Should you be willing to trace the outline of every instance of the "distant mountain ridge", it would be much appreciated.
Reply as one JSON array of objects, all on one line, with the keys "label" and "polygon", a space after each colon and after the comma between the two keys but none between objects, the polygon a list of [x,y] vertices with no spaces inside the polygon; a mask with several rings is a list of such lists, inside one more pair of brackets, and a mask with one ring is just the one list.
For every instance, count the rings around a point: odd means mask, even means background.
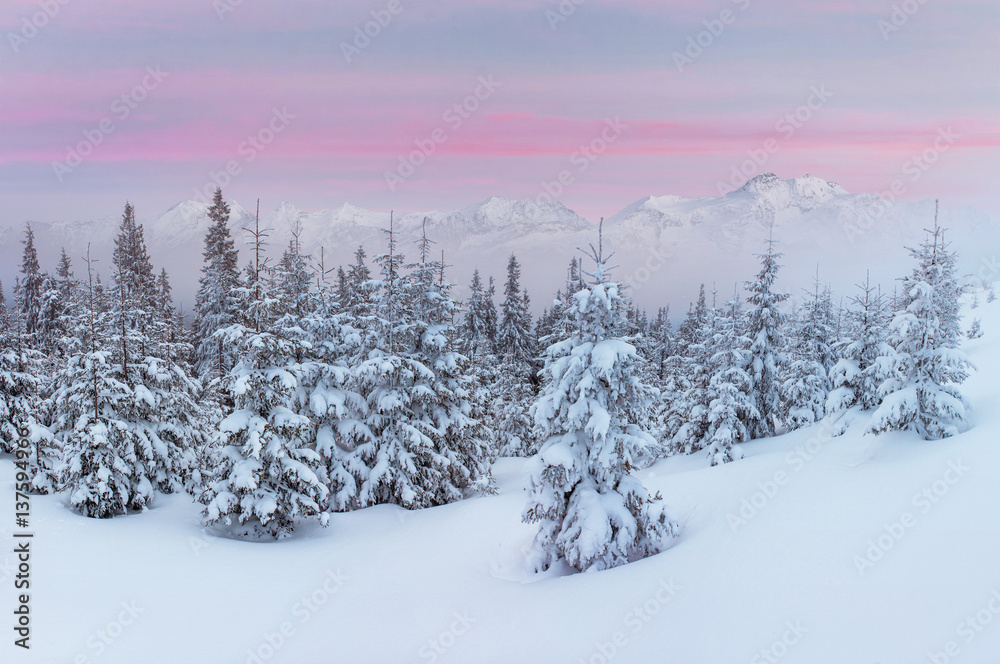
[{"label": "distant mountain ridge", "polygon": [[[721,197],[686,198],[674,195],[646,196],[605,219],[605,244],[618,252],[616,277],[630,286],[637,302],[650,308],[669,302],[684,307],[701,281],[714,282],[725,297],[757,270],[754,256],[771,233],[786,255],[788,283],[797,285],[820,266],[821,279],[831,281],[842,294],[869,269],[890,289],[894,278],[910,269],[904,245],[919,242],[922,229],[933,223],[933,201],[887,202],[872,194],[847,192],[840,185],[811,175],[786,180],[768,172],[752,178],[744,186]],[[537,203],[494,196],[471,206],[451,211],[412,212],[392,215],[401,251],[409,254],[424,228],[451,265],[450,279],[460,285],[460,298],[475,266],[501,282],[507,256],[514,251],[522,262],[524,278],[537,309],[548,302],[577,248],[595,240],[596,226],[560,203]],[[279,255],[297,227],[304,250],[317,256],[322,246],[327,266],[350,263],[355,249],[362,244],[371,259],[383,250],[391,213],[369,210],[347,203],[337,208],[306,212],[286,200],[261,215],[261,227],[269,230],[270,255]],[[209,224],[206,203],[184,200],[156,217],[142,219],[153,264],[168,268],[178,300],[192,303],[201,264],[202,241]],[[53,269],[61,245],[72,255],[79,276],[88,242],[94,255],[106,260],[97,266],[107,275],[119,217],[111,216],[101,220],[33,224],[44,269]],[[941,220],[970,270],[997,251],[981,242],[985,237],[999,237],[997,221],[973,210],[952,210],[943,206]],[[0,228],[0,273],[9,294],[20,262],[23,223]],[[241,250],[250,237],[243,230],[254,223],[254,212],[231,199],[230,226]]]}]

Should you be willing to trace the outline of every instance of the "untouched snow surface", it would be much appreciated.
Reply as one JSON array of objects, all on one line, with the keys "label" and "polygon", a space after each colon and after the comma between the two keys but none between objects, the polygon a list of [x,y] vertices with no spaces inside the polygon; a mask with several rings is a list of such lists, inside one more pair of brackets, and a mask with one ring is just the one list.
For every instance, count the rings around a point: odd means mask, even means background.
[{"label": "untouched snow surface", "polygon": [[524,461],[505,459],[495,465],[500,494],[415,512],[384,506],[334,516],[328,529],[308,529],[280,543],[252,544],[205,535],[197,506],[185,495],[162,498],[147,513],[104,521],[75,516],[55,497],[33,497],[33,648],[29,654],[11,646],[14,565],[9,527],[13,520],[13,467],[8,456],[0,460],[3,551],[0,555],[4,624],[3,662],[170,664],[433,662],[478,663],[619,662],[689,664],[780,662],[813,664],[994,663],[1000,660],[1000,398],[1000,301],[971,312],[983,318],[984,337],[966,344],[978,370],[963,387],[973,406],[974,429],[946,441],[926,442],[899,432],[876,439],[861,436],[867,419],[859,416],[842,437],[829,439],[822,425],[742,446],[746,459],[712,469],[702,456],[670,458],[638,474],[651,491],[662,491],[671,516],[681,524],[681,538],[662,554],[606,572],[529,574],[522,556],[536,528],[522,524]]}]

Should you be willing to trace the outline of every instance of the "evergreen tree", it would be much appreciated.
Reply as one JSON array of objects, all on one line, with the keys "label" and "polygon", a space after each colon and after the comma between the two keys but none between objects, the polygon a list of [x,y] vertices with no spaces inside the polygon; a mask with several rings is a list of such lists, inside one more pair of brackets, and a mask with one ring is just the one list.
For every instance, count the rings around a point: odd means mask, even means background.
[{"label": "evergreen tree", "polygon": [[498,353],[505,359],[520,363],[530,363],[534,356],[530,317],[526,299],[527,293],[520,288],[520,265],[513,253],[508,261],[507,276],[504,291],[505,298],[501,305],[502,317],[497,336]]},{"label": "evergreen tree", "polygon": [[340,310],[341,300],[339,294],[332,297],[320,290],[301,325],[308,357],[300,367],[298,404],[297,411],[309,418],[311,439],[320,458],[321,478],[328,490],[324,511],[343,511],[357,507],[360,488],[357,478],[365,478],[367,468],[355,466],[360,460],[352,453],[360,442],[371,439],[371,435],[365,423],[366,405],[355,389],[354,373],[351,364],[361,342],[361,336],[351,324],[350,315]]},{"label": "evergreen tree", "polygon": [[746,283],[746,288],[751,294],[748,301],[752,306],[748,320],[747,336],[750,340],[750,357],[749,374],[752,386],[751,391],[755,406],[754,415],[758,418],[747,423],[751,439],[774,435],[776,423],[781,411],[780,386],[780,373],[787,364],[787,359],[783,353],[783,337],[781,332],[785,317],[777,307],[788,298],[789,294],[773,292],[774,284],[780,266],[777,261],[783,254],[774,251],[774,240],[768,240],[768,251],[760,256],[762,267],[755,281]]},{"label": "evergreen tree", "polygon": [[300,318],[306,315],[311,301],[309,294],[312,279],[307,266],[307,257],[301,253],[300,237],[301,229],[297,227],[293,232],[293,236],[276,267],[275,274],[277,278],[277,296],[282,301],[283,311]]},{"label": "evergreen tree", "polygon": [[236,349],[237,362],[226,378],[226,389],[233,402],[232,412],[220,423],[220,435],[223,446],[219,467],[203,496],[206,524],[224,527],[236,536],[252,539],[280,539],[290,536],[300,519],[319,516],[325,526],[328,517],[324,511],[329,491],[323,480],[322,459],[314,446],[315,434],[310,418],[301,413],[303,379],[307,372],[300,360],[305,353],[303,332],[294,318],[281,315],[282,304],[265,276],[261,253],[266,233],[259,230],[259,218],[254,234],[255,254],[250,283],[234,290],[240,309],[245,312],[246,325],[236,323],[215,333],[228,346]]},{"label": "evergreen tree", "polygon": [[871,283],[869,274],[864,284],[858,284],[859,294],[850,299],[856,309],[850,314],[856,338],[845,345],[841,352],[842,357],[830,371],[832,390],[827,400],[826,409],[827,413],[837,413],[855,406],[863,410],[873,409],[880,404],[879,386],[888,378],[894,362],[894,350],[886,344],[884,301],[882,294]]},{"label": "evergreen tree", "polygon": [[512,253],[508,261],[507,276],[504,291],[505,298],[501,306],[501,320],[496,345],[499,365],[496,374],[496,381],[493,386],[494,396],[489,406],[490,420],[494,425],[494,446],[500,456],[528,456],[537,451],[537,440],[532,432],[533,423],[528,411],[535,396],[534,340],[531,336],[531,321],[527,291],[520,288],[520,264]]},{"label": "evergreen tree", "polygon": [[240,318],[234,291],[241,284],[238,263],[238,253],[228,227],[230,212],[228,204],[223,200],[221,189],[217,188],[208,214],[211,224],[206,234],[203,255],[205,263],[202,268],[202,275],[195,305],[195,317],[193,325],[193,342],[195,346],[195,363],[197,374],[206,380],[210,377],[220,378],[225,375],[233,365],[234,359],[232,349],[226,347],[222,338],[215,333],[236,323]]},{"label": "evergreen tree", "polygon": [[40,329],[42,306],[42,292],[44,277],[41,271],[34,242],[34,234],[30,224],[26,224],[25,238],[22,242],[24,248],[21,266],[21,278],[16,292],[17,306],[27,340],[30,346],[38,342],[36,338]]},{"label": "evergreen tree", "polygon": [[6,298],[3,287],[2,281],[0,281],[0,348],[6,345],[8,338],[11,333],[11,318],[10,311],[6,305]]},{"label": "evergreen tree", "polygon": [[[45,356],[40,352],[24,345],[19,334],[11,335],[9,330],[0,330],[0,451],[15,454],[21,470],[27,473],[32,490],[41,493],[52,493],[55,485],[54,469],[57,464],[59,452],[48,429],[44,425],[46,405],[43,400],[44,381],[47,376],[44,366]],[[29,441],[27,453],[18,453],[18,442],[23,433]],[[0,309],[7,311],[2,296],[0,296]]]},{"label": "evergreen tree", "polygon": [[702,449],[708,436],[710,405],[712,398],[710,387],[712,372],[710,361],[716,350],[715,310],[707,307],[703,283],[700,288],[697,305],[690,309],[684,322],[679,329],[680,347],[685,355],[679,359],[677,368],[683,371],[686,379],[683,390],[675,395],[670,407],[670,412],[665,415],[665,421],[677,426],[669,438],[669,451],[673,453],[690,454]]},{"label": "evergreen tree", "polygon": [[482,346],[492,346],[492,341],[486,335],[487,316],[485,295],[478,269],[475,269],[469,289],[470,295],[466,305],[466,310],[461,330],[461,334],[463,341],[464,351],[475,366],[477,354]]},{"label": "evergreen tree", "polygon": [[935,225],[919,248],[909,250],[917,264],[910,275],[903,280],[902,293],[906,306],[897,312],[891,324],[887,341],[896,351],[892,357],[893,369],[889,378],[878,388],[883,401],[873,415],[868,431],[874,433],[896,430],[911,430],[930,440],[954,435],[965,422],[965,407],[963,398],[957,386],[967,378],[969,364],[964,354],[958,348],[959,337],[958,318],[960,288],[955,273],[956,254],[949,249],[935,215]]},{"label": "evergreen tree", "polygon": [[736,445],[750,439],[747,423],[759,420],[750,391],[752,387],[749,371],[750,364],[749,339],[744,335],[743,324],[744,318],[738,293],[734,288],[734,297],[727,305],[726,312],[715,315],[715,331],[712,346],[714,353],[710,360],[712,371],[708,389],[710,397],[704,447],[713,466],[733,461],[743,456]]},{"label": "evergreen tree", "polygon": [[494,279],[491,275],[489,278],[487,287],[483,295],[483,333],[485,338],[489,340],[492,349],[496,347],[497,340],[499,329],[499,321],[497,309],[495,304],[496,290]]},{"label": "evergreen tree", "polygon": [[437,432],[427,414],[434,409],[437,398],[434,385],[436,377],[432,369],[420,361],[418,350],[427,341],[424,336],[426,322],[421,318],[428,312],[431,294],[422,290],[434,282],[431,269],[422,270],[410,280],[403,274],[404,256],[398,252],[396,234],[390,221],[387,253],[377,256],[381,279],[377,281],[378,298],[375,304],[375,325],[371,339],[373,346],[356,370],[357,390],[365,401],[365,427],[356,433],[363,434],[346,465],[357,473],[355,480],[359,487],[357,502],[359,507],[388,503],[412,509],[441,504],[443,495],[453,498],[455,494],[448,478],[450,460],[435,439]]},{"label": "evergreen tree", "polygon": [[523,514],[524,522],[541,524],[533,548],[537,570],[544,570],[560,559],[579,571],[608,569],[658,552],[677,531],[657,498],[652,498],[638,480],[630,474],[633,460],[656,442],[635,424],[655,397],[655,390],[641,383],[637,376],[638,357],[633,346],[609,334],[620,322],[618,285],[611,280],[601,244],[592,251],[596,266],[590,286],[574,295],[574,327],[571,337],[549,347],[545,354],[545,386],[531,410],[543,442],[540,452],[533,460],[529,499]]},{"label": "evergreen tree", "polygon": [[808,293],[809,298],[802,307],[800,318],[801,323],[794,332],[794,346],[790,349],[793,358],[789,366],[788,376],[782,384],[783,414],[785,422],[793,429],[816,422],[824,416],[827,399],[831,389],[829,374],[835,360],[832,346],[835,332],[830,291],[821,289],[817,270],[813,291]]}]

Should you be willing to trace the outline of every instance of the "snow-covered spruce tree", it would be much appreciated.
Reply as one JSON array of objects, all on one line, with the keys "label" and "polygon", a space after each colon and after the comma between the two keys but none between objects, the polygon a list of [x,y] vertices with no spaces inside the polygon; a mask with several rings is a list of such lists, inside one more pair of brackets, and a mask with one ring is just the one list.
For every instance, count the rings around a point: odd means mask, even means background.
[{"label": "snow-covered spruce tree", "polygon": [[708,348],[714,331],[710,324],[710,315],[705,296],[704,284],[701,284],[697,304],[692,303],[671,344],[672,354],[663,362],[664,378],[660,384],[663,388],[655,408],[654,423],[667,454],[688,454],[698,450],[707,428],[706,418],[708,399],[707,388],[710,375],[708,360],[713,352]]},{"label": "snow-covered spruce tree", "polygon": [[782,332],[784,315],[777,307],[788,298],[789,294],[773,292],[774,284],[780,266],[777,261],[783,255],[774,250],[775,241],[769,238],[767,253],[759,255],[763,266],[755,281],[746,283],[746,288],[751,294],[748,301],[753,308],[749,311],[747,333],[750,343],[750,358],[749,373],[752,383],[751,394],[754,401],[756,418],[747,423],[751,439],[772,436],[781,413],[780,373],[788,363],[783,351],[784,342]]},{"label": "snow-covered spruce tree", "polygon": [[435,397],[432,407],[422,415],[430,423],[437,452],[449,460],[447,483],[438,494],[437,502],[444,503],[460,499],[471,491],[493,491],[491,464],[493,458],[486,440],[486,432],[482,421],[484,413],[474,398],[475,382],[469,370],[469,359],[457,351],[455,319],[459,308],[451,296],[453,285],[445,280],[445,266],[443,253],[440,261],[432,261],[429,254],[430,244],[425,232],[418,244],[420,262],[410,266],[410,275],[407,281],[414,304],[414,356],[434,373],[432,385]]},{"label": "snow-covered spruce tree", "polygon": [[295,317],[300,319],[306,315],[313,300],[310,296],[310,288],[312,279],[307,264],[307,256],[302,255],[300,242],[301,228],[298,224],[292,233],[293,237],[290,241],[274,271],[276,281],[277,295],[282,304],[282,314],[288,313]]},{"label": "snow-covered spruce tree", "polygon": [[154,270],[145,243],[143,226],[136,221],[134,209],[130,203],[126,203],[118,235],[115,240],[115,248],[113,258],[115,282],[109,294],[109,300],[123,317],[123,323],[128,329],[128,336],[136,340],[138,354],[144,356],[149,352],[148,345],[155,335],[158,289]]},{"label": "snow-covered spruce tree", "polygon": [[59,317],[54,326],[58,336],[55,343],[57,357],[66,358],[85,347],[86,333],[86,294],[79,281],[75,279],[71,261],[63,248],[56,273],[59,307]]},{"label": "snow-covered spruce tree", "polygon": [[[464,354],[469,358],[471,365],[468,372],[471,379],[468,388],[476,417],[482,420],[489,420],[490,424],[481,428],[489,442],[490,452],[486,456],[495,457],[502,441],[506,442],[506,438],[501,438],[501,428],[507,425],[498,425],[495,419],[497,412],[505,409],[497,407],[497,394],[500,389],[499,384],[502,379],[509,379],[502,370],[496,354],[497,312],[494,301],[495,285],[491,276],[485,289],[476,269],[470,288],[470,296],[466,304],[466,313],[461,326],[457,331]],[[522,407],[518,414],[524,418],[524,425],[530,429],[526,413]],[[522,447],[519,439],[513,446],[518,449]]]},{"label": "snow-covered spruce tree", "polygon": [[876,434],[892,430],[915,431],[927,440],[938,439],[956,434],[965,421],[965,403],[958,386],[968,375],[969,362],[959,347],[958,313],[960,288],[955,273],[956,254],[949,250],[935,216],[935,225],[919,248],[909,250],[917,263],[911,275],[903,279],[904,308],[897,312],[890,326],[887,342],[894,348],[893,371],[879,389],[883,401],[873,415],[867,432]]},{"label": "snow-covered spruce tree", "polygon": [[365,422],[367,408],[361,395],[356,392],[352,364],[362,340],[358,330],[351,325],[350,314],[340,311],[342,299],[321,288],[315,295],[308,314],[301,321],[306,359],[300,364],[297,412],[309,418],[311,439],[319,456],[322,479],[329,492],[323,511],[344,511],[357,507],[360,488],[358,479],[367,476],[367,469],[353,451],[360,441],[370,440],[371,434]]},{"label": "snow-covered spruce tree", "polygon": [[[468,356],[474,368],[478,358],[491,352],[495,342],[495,338],[491,337],[491,333],[495,335],[496,310],[491,298],[489,299],[482,283],[478,269],[475,268],[470,286],[470,295],[467,301],[465,315],[460,330],[464,353]],[[489,329],[492,321],[493,330]]]},{"label": "snow-covered spruce tree", "polygon": [[356,323],[372,316],[374,312],[375,293],[378,285],[372,279],[371,271],[366,262],[367,256],[363,246],[359,246],[354,253],[355,261],[349,268],[345,276],[345,287],[346,297],[341,305],[343,311],[347,312]]},{"label": "snow-covered spruce tree", "polygon": [[119,413],[126,410],[134,394],[124,375],[125,364],[115,362],[105,333],[114,326],[106,319],[110,314],[99,314],[98,294],[95,285],[88,251],[87,344],[71,356],[54,377],[50,429],[63,450],[61,462],[57,469],[59,488],[68,490],[70,508],[88,517],[108,518],[145,508],[153,496],[154,488],[139,453],[143,448],[132,423],[121,419]]},{"label": "snow-covered spruce tree", "polygon": [[312,429],[309,418],[299,412],[302,366],[297,360],[303,353],[303,330],[289,326],[290,317],[278,317],[283,307],[260,259],[266,233],[259,229],[259,216],[254,232],[254,260],[248,285],[233,290],[246,324],[234,324],[215,332],[219,339],[235,351],[236,363],[225,380],[225,388],[233,402],[233,410],[219,425],[222,447],[220,465],[202,496],[206,525],[222,527],[234,536],[251,539],[283,539],[292,534],[299,520],[319,515],[324,526],[329,516],[322,510],[329,493],[320,473],[321,457],[312,444]]},{"label": "snow-covered spruce tree", "polygon": [[42,306],[42,288],[45,277],[41,271],[34,240],[34,234],[30,224],[26,224],[25,239],[21,241],[24,246],[21,267],[21,277],[15,288],[16,305],[22,324],[22,329],[29,346],[37,347],[37,336],[39,332]]},{"label": "snow-covered spruce tree", "polygon": [[697,305],[690,310],[679,332],[682,340],[683,355],[680,365],[686,376],[685,389],[673,399],[670,405],[670,412],[666,414],[665,421],[679,424],[667,442],[668,454],[690,454],[701,450],[707,437],[709,426],[709,408],[712,397],[709,384],[712,376],[710,361],[716,350],[715,346],[718,341],[715,326],[716,309],[707,307],[704,287],[702,283]]},{"label": "snow-covered spruce tree", "polygon": [[146,476],[158,492],[172,493],[191,486],[191,473],[196,471],[194,450],[204,442],[203,423],[197,397],[202,388],[189,374],[185,359],[190,349],[173,334],[174,319],[168,278],[165,272],[157,279],[145,245],[143,226],[136,222],[132,205],[126,204],[114,254],[114,284],[109,294],[110,310],[107,319],[111,326],[105,337],[112,343],[114,365],[120,367],[122,380],[132,397],[126,396],[115,409],[120,421],[129,423],[137,437],[137,458],[145,468]]},{"label": "snow-covered spruce tree", "polygon": [[824,416],[826,403],[831,389],[829,373],[834,364],[835,358],[832,346],[834,339],[834,320],[829,289],[821,290],[817,269],[813,290],[808,293],[808,298],[802,306],[799,318],[800,322],[793,334],[792,359],[789,365],[787,376],[782,384],[783,419],[792,430],[816,422]]},{"label": "snow-covered spruce tree", "polygon": [[90,326],[87,349],[76,352],[56,377],[53,402],[52,432],[63,444],[62,482],[70,491],[70,506],[87,516],[108,517],[147,507],[157,492],[170,493],[190,487],[196,459],[194,449],[203,437],[197,397],[200,388],[182,367],[160,354],[163,345],[146,335],[156,331],[156,288],[140,225],[135,224],[133,208],[127,204],[114,255],[115,277],[105,312],[98,314],[92,279],[89,283]]},{"label": "snow-covered spruce tree", "polygon": [[983,336],[981,325],[981,319],[977,318],[974,318],[971,323],[968,331],[966,335],[969,340],[972,340],[980,338]]},{"label": "snow-covered spruce tree", "polygon": [[662,382],[665,378],[665,368],[667,360],[673,353],[673,337],[668,306],[659,308],[656,316],[651,323],[649,335],[651,341],[648,360],[657,382]]},{"label": "snow-covered spruce tree", "polygon": [[608,333],[619,325],[619,286],[612,282],[600,239],[597,249],[590,247],[596,266],[589,287],[573,295],[573,336],[550,346],[545,352],[544,389],[531,409],[542,444],[539,454],[533,458],[529,499],[523,514],[524,522],[541,524],[532,549],[536,570],[543,571],[561,559],[577,571],[604,570],[659,552],[676,533],[676,526],[667,516],[658,496],[652,499],[639,480],[630,475],[632,460],[644,453],[642,449],[656,444],[652,437],[636,425],[642,409],[649,407],[657,392],[639,381],[635,347]]},{"label": "snow-covered spruce tree", "polygon": [[709,312],[707,304],[704,284],[700,284],[697,302],[691,304],[685,318],[678,328],[677,335],[678,350],[681,355],[690,357],[688,350],[689,346],[700,342],[708,320]]},{"label": "snow-covered spruce tree", "polygon": [[54,469],[58,460],[59,452],[51,434],[44,424],[45,417],[43,400],[44,382],[48,376],[45,368],[46,358],[41,352],[28,347],[23,343],[20,331],[12,328],[0,285],[0,452],[14,453],[20,438],[19,430],[28,430],[29,450],[23,469],[28,473],[32,489],[40,493],[52,493],[55,483]]},{"label": "snow-covered spruce tree", "polygon": [[749,340],[744,334],[744,318],[738,292],[734,288],[734,295],[723,312],[717,312],[715,317],[713,349],[714,353],[710,359],[712,371],[708,389],[710,397],[707,418],[708,424],[703,445],[713,466],[741,458],[741,452],[734,446],[750,438],[746,423],[760,419],[750,393],[752,383],[748,372],[750,364]]},{"label": "snow-covered spruce tree", "polygon": [[346,465],[357,473],[356,481],[359,486],[357,507],[379,504],[397,504],[409,510],[435,505],[441,489],[447,485],[448,458],[439,453],[430,423],[423,415],[435,406],[434,372],[413,354],[417,344],[413,290],[403,271],[404,257],[398,252],[396,235],[390,219],[387,253],[375,257],[380,270],[373,323],[365,341],[372,346],[356,370],[357,389],[364,399],[366,408],[365,429],[356,430],[357,442]]},{"label": "snow-covered spruce tree", "polygon": [[12,331],[11,324],[11,313],[9,309],[6,305],[6,297],[3,286],[2,280],[0,280],[0,343],[5,343]]},{"label": "snow-covered spruce tree", "polygon": [[520,288],[520,264],[512,253],[508,262],[505,286],[496,345],[499,362],[493,400],[489,408],[489,415],[496,436],[495,447],[499,456],[527,456],[537,451],[537,442],[533,435],[531,418],[528,411],[536,395],[534,356],[535,342],[531,334],[531,317],[528,308],[528,293]]},{"label": "snow-covered spruce tree", "polygon": [[215,332],[238,322],[240,315],[238,311],[234,291],[240,284],[237,250],[229,229],[230,208],[223,199],[221,189],[217,188],[208,215],[212,223],[206,234],[203,255],[205,262],[196,299],[193,329],[196,373],[204,380],[224,377],[233,365],[232,349],[226,347],[221,337],[215,336]]},{"label": "snow-covered spruce tree", "polygon": [[856,406],[863,410],[873,409],[880,404],[879,386],[888,378],[895,363],[893,356],[895,352],[885,341],[886,337],[885,302],[880,290],[873,286],[868,275],[864,284],[858,284],[859,294],[850,299],[855,308],[851,313],[855,339],[841,348],[841,357],[830,371],[832,389],[826,403],[826,412],[830,414],[840,412]]},{"label": "snow-covered spruce tree", "polygon": [[512,362],[530,363],[534,356],[534,347],[531,331],[531,321],[526,300],[527,292],[520,289],[520,265],[515,255],[510,255],[507,268],[507,278],[504,290],[505,298],[501,305],[501,320],[497,335],[497,343],[498,353],[505,359]]}]

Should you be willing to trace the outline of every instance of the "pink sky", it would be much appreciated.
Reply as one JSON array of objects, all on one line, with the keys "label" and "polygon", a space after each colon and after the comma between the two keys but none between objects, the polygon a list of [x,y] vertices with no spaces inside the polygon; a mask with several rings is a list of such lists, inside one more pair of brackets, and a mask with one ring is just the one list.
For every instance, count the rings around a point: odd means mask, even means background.
[{"label": "pink sky", "polygon": [[[535,198],[566,170],[572,176],[557,198],[590,219],[609,215],[648,194],[711,195],[767,143],[777,148],[751,172],[773,171],[786,178],[810,172],[857,191],[883,191],[900,177],[907,182],[906,199],[940,197],[953,207],[969,205],[1000,215],[995,183],[1000,152],[1000,10],[995,2],[924,3],[912,16],[893,17],[895,2],[749,2],[584,2],[563,16],[557,2],[483,0],[403,7],[362,49],[345,56],[342,48],[375,16],[390,17],[388,1],[255,3],[232,1],[220,18],[211,2],[178,1],[160,6],[120,2],[67,3],[47,17],[37,2],[4,2],[0,18],[6,49],[0,70],[0,222],[104,217],[115,213],[127,197],[152,215],[204,188],[233,161],[239,170],[225,189],[228,198],[292,201],[305,208],[334,207],[346,201],[377,209],[446,209],[465,206],[493,195]],[[407,178],[387,184],[386,173],[409,174],[406,159],[419,164]],[[584,145],[595,149],[592,160],[579,152]],[[617,119],[620,128],[609,134],[607,121]],[[77,166],[71,151],[87,152]],[[692,59],[677,66],[677,53]],[[939,131],[953,138],[942,145]]]}]

